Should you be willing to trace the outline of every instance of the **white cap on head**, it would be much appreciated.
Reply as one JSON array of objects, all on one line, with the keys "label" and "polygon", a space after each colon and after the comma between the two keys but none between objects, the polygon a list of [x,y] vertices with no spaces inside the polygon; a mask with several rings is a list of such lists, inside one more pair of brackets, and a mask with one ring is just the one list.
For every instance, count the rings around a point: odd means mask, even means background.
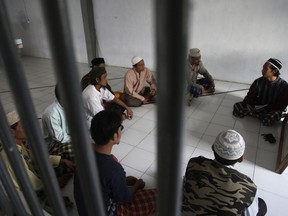
[{"label": "white cap on head", "polygon": [[196,48],[193,48],[189,50],[189,55],[192,57],[200,57],[201,56],[200,49]]},{"label": "white cap on head", "polygon": [[131,62],[133,66],[140,62],[140,61],[144,59],[140,56],[133,56],[131,60]]},{"label": "white cap on head", "polygon": [[213,147],[214,151],[222,158],[228,160],[235,160],[240,158],[243,156],[245,149],[245,142],[243,138],[239,133],[234,130],[229,129],[229,130],[221,132],[216,138],[215,143],[214,141]]},{"label": "white cap on head", "polygon": [[9,126],[11,126],[20,121],[20,117],[17,111],[14,111],[10,112],[6,115],[8,123],[9,123]]}]

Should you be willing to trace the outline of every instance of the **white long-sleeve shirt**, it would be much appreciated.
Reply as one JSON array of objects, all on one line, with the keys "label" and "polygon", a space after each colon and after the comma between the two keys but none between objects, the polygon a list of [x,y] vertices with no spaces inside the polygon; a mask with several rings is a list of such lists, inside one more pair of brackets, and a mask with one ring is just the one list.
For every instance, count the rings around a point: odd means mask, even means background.
[{"label": "white long-sleeve shirt", "polygon": [[71,138],[63,107],[61,106],[57,100],[51,104],[51,105],[46,108],[42,117],[42,124],[43,128],[44,138],[48,145],[49,146],[50,145],[55,141],[62,143],[69,143],[71,142]]}]

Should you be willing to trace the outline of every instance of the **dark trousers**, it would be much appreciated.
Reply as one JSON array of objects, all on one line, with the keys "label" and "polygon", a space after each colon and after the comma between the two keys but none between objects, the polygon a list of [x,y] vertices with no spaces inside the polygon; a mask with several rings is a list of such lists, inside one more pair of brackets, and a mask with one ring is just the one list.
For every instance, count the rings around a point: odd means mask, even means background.
[{"label": "dark trousers", "polygon": [[[123,93],[121,99],[127,106],[132,107],[138,107],[142,105],[142,101],[132,96],[125,93]],[[145,98],[152,101],[154,99],[154,95],[151,95],[150,92],[150,87],[144,87],[139,94]]]}]

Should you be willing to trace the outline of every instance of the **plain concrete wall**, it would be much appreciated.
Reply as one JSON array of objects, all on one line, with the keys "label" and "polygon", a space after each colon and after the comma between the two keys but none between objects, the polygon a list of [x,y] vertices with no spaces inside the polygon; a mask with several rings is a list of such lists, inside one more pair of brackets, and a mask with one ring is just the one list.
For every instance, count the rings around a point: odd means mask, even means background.
[{"label": "plain concrete wall", "polygon": [[288,33],[288,1],[284,0],[252,0],[254,1],[246,0],[207,0],[203,1],[199,0],[195,0],[193,13],[191,15],[191,39],[189,43],[191,47],[195,46],[201,48],[203,59],[202,59],[206,66],[216,79],[248,83],[250,83],[256,78],[260,76],[262,67],[265,61],[271,57],[279,58],[283,64],[282,75],[287,81],[288,75],[288,63],[287,59],[288,49],[287,37]]},{"label": "plain concrete wall", "polygon": [[[6,0],[6,4],[15,38],[21,38],[23,42],[24,47],[22,51],[23,55],[33,56],[38,57],[47,58],[51,58],[51,54],[49,45],[48,36],[46,33],[46,29],[41,6],[39,0]],[[68,11],[70,18],[70,22],[71,30],[73,41],[73,48],[74,46],[76,60],[79,62],[87,62],[87,56],[85,40],[84,32],[81,9],[79,0],[68,0],[67,3]]]},{"label": "plain concrete wall", "polygon": [[[263,63],[270,57],[277,57],[283,62],[282,77],[288,80],[288,67],[287,54],[288,46],[286,39],[288,32],[288,1],[284,0],[199,0],[190,0],[194,8],[189,7],[190,17],[189,21],[190,31],[187,53],[190,47],[199,47],[202,52],[202,59],[206,67],[216,79],[246,83],[250,83],[256,78],[260,76]],[[144,57],[146,66],[154,70],[156,69],[155,44],[154,0],[94,0],[95,22],[100,55],[105,57],[107,64],[126,67],[132,66],[130,60],[133,55],[140,55]],[[6,0],[16,37],[23,39],[24,49],[24,54],[38,57],[50,58],[50,51],[39,4],[37,0]],[[67,0],[70,17],[70,21],[76,57],[78,62],[91,62],[87,58],[86,48],[80,4],[80,0]],[[28,10],[25,11],[24,2]],[[27,16],[31,22],[27,22]]]}]

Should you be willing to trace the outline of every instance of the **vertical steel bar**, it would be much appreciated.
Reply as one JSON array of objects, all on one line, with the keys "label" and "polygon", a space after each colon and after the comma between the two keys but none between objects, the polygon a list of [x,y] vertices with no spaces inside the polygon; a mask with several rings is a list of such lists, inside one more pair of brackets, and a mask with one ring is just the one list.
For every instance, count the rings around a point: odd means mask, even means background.
[{"label": "vertical steel bar", "polygon": [[79,179],[84,195],[85,201],[89,215],[105,215],[104,210],[100,185],[94,152],[91,144],[90,143],[88,129],[84,114],[84,110],[81,95],[77,66],[75,62],[75,58],[67,10],[66,0],[42,0],[42,8],[44,12],[46,24],[52,50],[56,72],[57,79],[60,85],[60,90],[63,95],[64,104],[64,108],[72,138],[72,142],[76,158],[77,167],[77,171],[79,175]]},{"label": "vertical steel bar", "polygon": [[[0,178],[3,185],[5,189],[7,194],[9,197],[11,201],[11,204],[9,201],[6,196],[6,203],[6,204],[10,206],[4,206],[6,210],[7,211],[11,211],[11,206],[13,203],[13,207],[15,211],[19,216],[21,215],[26,216],[27,214],[24,206],[16,190],[9,174],[7,170],[4,162],[1,156],[0,157],[0,170],[1,170],[0,174]],[[2,200],[5,199],[5,195],[1,186],[1,196],[3,197]]]},{"label": "vertical steel bar", "polygon": [[[67,215],[58,183],[53,169],[49,160],[47,147],[44,141],[36,115],[31,96],[29,92],[27,83],[23,68],[21,63],[20,58],[15,46],[9,20],[4,5],[0,7],[0,46],[4,63],[6,70],[8,79],[17,107],[19,113],[34,156],[35,162],[40,165],[39,170],[42,181],[49,200],[54,210],[54,215],[64,216]],[[39,205],[30,203],[30,208],[37,212],[35,215],[42,215],[43,211],[39,212]],[[28,191],[24,191],[25,197]]]},{"label": "vertical steel bar", "polygon": [[[5,214],[8,215],[13,215],[14,213],[12,204],[8,198],[7,197],[2,186],[3,185],[0,185],[0,207],[2,208],[0,208],[3,213],[3,210]],[[1,184],[1,182],[0,183]]]},{"label": "vertical steel bar", "polygon": [[158,199],[159,215],[168,216],[172,216],[179,215],[180,209],[180,199],[182,180],[180,175],[181,163],[182,142],[184,105],[185,74],[185,70],[187,47],[187,24],[188,0],[182,0],[176,1],[170,0],[155,0],[156,10],[156,30],[157,52],[157,76],[158,92],[157,99],[158,145],[158,183],[159,195]]}]

